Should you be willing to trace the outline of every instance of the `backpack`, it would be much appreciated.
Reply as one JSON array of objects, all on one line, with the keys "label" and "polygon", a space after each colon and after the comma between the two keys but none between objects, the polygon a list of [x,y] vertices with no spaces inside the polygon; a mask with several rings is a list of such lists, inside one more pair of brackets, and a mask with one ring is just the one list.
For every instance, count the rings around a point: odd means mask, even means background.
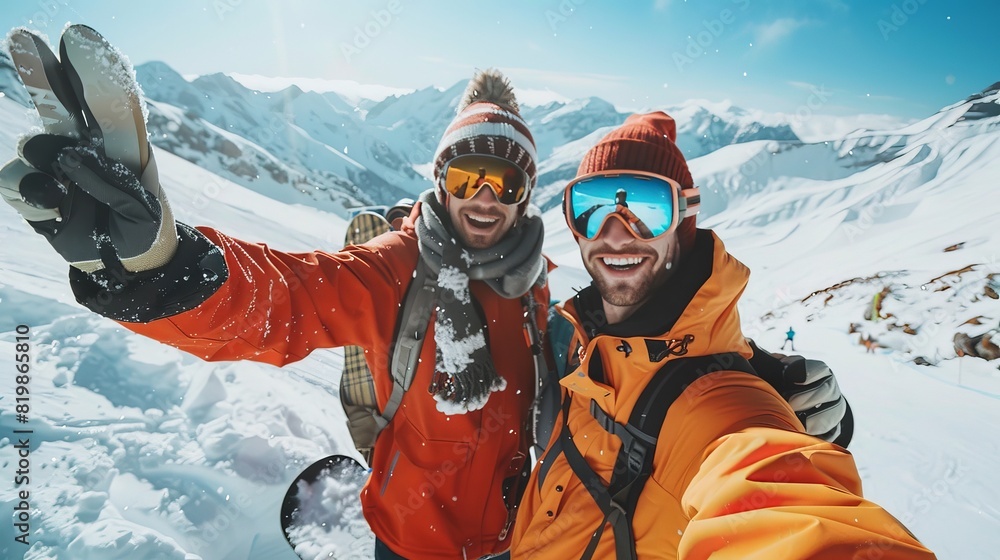
[{"label": "backpack", "polygon": [[[365,349],[355,346],[345,346],[344,351],[344,364],[341,377],[339,394],[346,417],[349,431],[356,447],[368,463],[377,430],[371,412],[376,406],[374,383],[364,355]],[[391,226],[376,207],[365,207],[355,210],[346,228],[345,245],[361,244],[391,230]]]}]

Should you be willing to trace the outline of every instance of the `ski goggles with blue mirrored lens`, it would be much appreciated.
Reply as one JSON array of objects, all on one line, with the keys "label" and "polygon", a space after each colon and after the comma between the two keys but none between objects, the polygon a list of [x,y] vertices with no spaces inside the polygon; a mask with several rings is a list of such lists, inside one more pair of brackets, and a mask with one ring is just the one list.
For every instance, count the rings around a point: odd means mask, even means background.
[{"label": "ski goggles with blue mirrored lens", "polygon": [[653,239],[673,232],[684,218],[697,214],[700,206],[699,188],[682,188],[676,181],[653,173],[625,170],[615,170],[588,174],[575,179],[566,185],[563,202],[567,223],[575,236],[592,240],[599,234],[608,220],[614,218],[619,219],[635,237],[641,240]]},{"label": "ski goggles with blue mirrored lens", "polygon": [[441,178],[444,189],[452,195],[462,199],[470,199],[477,195],[483,186],[491,187],[500,202],[508,205],[522,202],[527,197],[528,175],[524,170],[509,160],[496,156],[477,154],[468,154],[456,157],[448,162],[442,171]]}]

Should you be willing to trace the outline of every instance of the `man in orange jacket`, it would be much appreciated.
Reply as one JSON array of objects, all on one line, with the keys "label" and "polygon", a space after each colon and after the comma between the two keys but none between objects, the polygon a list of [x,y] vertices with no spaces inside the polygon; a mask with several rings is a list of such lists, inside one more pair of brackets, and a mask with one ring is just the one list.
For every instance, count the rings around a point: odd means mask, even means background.
[{"label": "man in orange jacket", "polygon": [[[126,60],[93,29],[77,24],[63,32],[59,61],[40,36],[16,29],[8,41],[22,79],[32,95],[46,130],[25,140],[18,157],[0,171],[0,193],[70,264],[70,280],[78,302],[130,329],[209,360],[254,360],[280,366],[303,358],[315,349],[352,345],[365,347],[381,413],[396,409],[376,441],[369,480],[361,495],[366,518],[377,538],[375,558],[460,559],[500,554],[508,549],[519,486],[526,480],[529,414],[534,393],[537,349],[524,335],[531,321],[534,333],[544,328],[548,298],[541,217],[528,204],[536,178],[535,146],[507,80],[497,71],[481,72],[471,83],[434,156],[435,188],[424,193],[403,230],[336,253],[287,253],[232,238],[211,228],[193,228],[175,221],[160,183],[147,135],[138,87]],[[408,387],[400,387],[390,370],[399,331],[425,331],[409,350]],[[399,325],[410,288],[434,294],[424,314]]]},{"label": "man in orange jacket", "polygon": [[858,471],[846,449],[805,434],[790,406],[748,366],[751,350],[741,331],[736,305],[748,279],[748,269],[729,254],[714,232],[694,228],[700,197],[677,145],[674,120],[662,112],[633,116],[589,151],[564,193],[564,210],[593,283],[567,302],[561,311],[575,327],[581,366],[562,379],[563,409],[549,444],[531,477],[518,514],[512,549],[513,558],[681,558],[685,559],[920,558],[934,557],[894,517],[862,497]]}]

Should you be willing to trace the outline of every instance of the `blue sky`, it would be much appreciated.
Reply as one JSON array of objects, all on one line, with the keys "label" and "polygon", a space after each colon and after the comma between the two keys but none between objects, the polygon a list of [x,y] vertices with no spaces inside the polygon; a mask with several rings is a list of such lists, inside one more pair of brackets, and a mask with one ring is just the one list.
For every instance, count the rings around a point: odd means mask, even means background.
[{"label": "blue sky", "polygon": [[405,88],[447,86],[468,78],[475,68],[499,67],[521,88],[548,89],[568,97],[600,96],[623,108],[646,108],[675,104],[690,98],[731,101],[738,106],[791,113],[808,104],[817,112],[839,115],[874,113],[920,118],[1000,80],[1000,36],[993,27],[1000,18],[996,2],[927,0],[720,0],[703,2],[676,0],[510,0],[499,2],[388,0],[340,2],[313,0],[174,0],[170,2],[34,0],[5,6],[0,21],[6,29],[23,24],[57,37],[66,22],[87,23],[100,31],[137,63],[162,59],[183,74],[225,72],[349,80]]}]

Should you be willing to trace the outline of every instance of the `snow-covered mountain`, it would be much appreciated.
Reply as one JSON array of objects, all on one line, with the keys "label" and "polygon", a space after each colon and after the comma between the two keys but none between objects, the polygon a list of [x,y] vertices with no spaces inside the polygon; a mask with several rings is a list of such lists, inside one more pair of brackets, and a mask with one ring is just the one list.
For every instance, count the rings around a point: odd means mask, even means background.
[{"label": "snow-covered mountain", "polygon": [[691,160],[713,152],[725,146],[761,140],[795,141],[799,140],[789,123],[778,117],[769,117],[762,114],[755,114],[734,105],[730,102],[713,103],[705,100],[693,100],[680,105],[666,108],[667,113],[674,117],[678,124],[678,144],[687,159]]},{"label": "snow-covered mountain", "polygon": [[[605,134],[623,122],[629,114],[619,112],[610,104],[598,98],[590,98],[560,105],[556,104],[532,110],[526,113],[540,149],[555,146],[549,151],[540,152],[538,190],[533,201],[545,210],[558,206],[564,186],[575,174],[584,154]],[[680,105],[660,108],[675,118],[677,125],[677,144],[689,161],[731,145],[767,139],[794,142],[799,140],[789,124],[780,117],[752,114],[728,102],[716,103],[695,99]]]},{"label": "snow-covered mountain", "polygon": [[[275,91],[259,91],[245,84],[256,85],[272,90],[290,81],[215,74],[186,79],[161,61],[137,65],[136,74],[148,101],[150,135],[154,144],[236,183],[280,201],[318,207],[345,217],[348,208],[372,204],[390,204],[429,188],[433,151],[453,115],[465,85],[462,81],[446,89],[431,88],[409,91],[356,85],[308,83],[310,90],[291,85]],[[565,182],[572,177],[586,149],[606,131],[622,123],[628,115],[598,97],[523,107],[522,112],[535,137],[541,162],[535,203],[545,210],[557,205]],[[690,160],[728,145],[762,139],[797,140],[789,125],[780,118],[752,114],[730,104],[699,101],[665,109],[679,117],[678,144]],[[0,59],[0,92],[23,104],[29,102],[7,59]]]},{"label": "snow-covered mountain", "polygon": [[[1000,171],[995,164],[1000,155],[1000,83],[907,127],[889,131],[859,130],[838,141],[812,144],[759,142],[727,147],[692,162],[692,172],[717,190],[702,196],[709,208],[718,191],[729,204],[700,223],[731,233],[735,250],[755,270],[767,270],[765,290],[788,301],[760,303],[761,317],[777,320],[789,307],[797,310],[796,321],[822,314],[829,302],[841,298],[859,301],[858,313],[841,327],[873,340],[916,363],[937,364],[956,358],[955,336],[992,333],[994,345],[1000,342],[1000,303],[996,292],[1000,284],[1000,209],[993,203],[991,188],[1000,178]],[[869,308],[878,293],[882,311],[873,315]],[[780,252],[768,248],[787,240]]]},{"label": "snow-covered mountain", "polygon": [[[993,558],[1000,521],[1000,490],[990,465],[1000,463],[1000,444],[990,435],[1000,430],[1000,361],[957,355],[954,336],[994,336],[1000,319],[1000,212],[992,201],[1000,178],[1000,84],[897,130],[859,130],[829,143],[765,137],[751,125],[727,128],[739,142],[691,159],[692,174],[704,188],[702,226],[715,228],[733,254],[754,271],[740,308],[745,330],[766,348],[779,348],[787,326],[795,326],[797,351],[830,363],[855,412],[858,428],[851,446],[868,496],[886,507],[942,558]],[[68,560],[123,558],[194,560],[295,559],[282,540],[276,511],[287,485],[307,463],[331,453],[354,454],[337,394],[342,354],[324,349],[285,369],[243,362],[210,364],[135,335],[77,306],[66,282],[66,264],[6,205],[0,204],[0,355],[13,356],[17,324],[31,327],[31,548],[17,544],[12,523],[0,524],[0,557]],[[336,212],[363,198],[332,143],[346,139],[304,117],[357,127],[347,154],[363,167],[406,176],[405,169],[381,164],[369,148],[383,144],[413,171],[425,164],[453,110],[462,86],[390,96],[359,109],[321,92],[255,93],[221,76],[178,82],[163,68],[145,77],[162,180],[180,221],[206,225],[283,250],[337,249],[346,225]],[[598,137],[627,116],[595,99],[525,108],[545,156],[540,168],[551,191]],[[557,208],[546,213],[546,252],[560,267],[551,276],[554,296],[562,300],[588,281],[574,243]],[[10,513],[19,501],[11,473],[16,461],[11,430],[22,428],[10,405],[15,376],[0,376],[0,467],[0,506]],[[17,136],[31,126],[26,108],[11,93],[0,99],[0,154],[12,155]],[[275,123],[275,139],[247,131],[286,111],[292,118]],[[349,557],[350,543],[337,540],[318,553]],[[310,186],[298,195],[286,194],[293,177]],[[286,173],[261,188],[269,166]],[[679,118],[674,112],[684,136],[701,128]],[[0,65],[3,92],[15,77]],[[319,172],[309,167],[310,157],[332,166]],[[876,318],[871,312],[875,293],[883,301]],[[859,341],[872,339],[871,354]]]},{"label": "snow-covered mountain", "polygon": [[345,215],[347,208],[398,199],[422,190],[424,181],[412,168],[409,162],[399,160],[394,150],[365,128],[352,107],[336,95],[305,92],[295,86],[274,94],[250,90],[223,74],[203,76],[189,82],[163,63],[148,63],[137,67],[137,77],[150,103],[150,132],[153,143],[233,181],[282,201],[310,205]]},{"label": "snow-covered mountain", "polygon": [[[428,187],[433,152],[454,111],[465,84],[460,82],[446,89],[428,88],[412,91],[344,85],[325,91],[303,90],[293,84],[274,92],[249,89],[244,83],[274,86],[285,82],[239,76],[240,81],[221,73],[186,79],[162,62],[149,62],[135,68],[150,108],[149,128],[153,143],[225,178],[283,202],[307,204],[345,216],[349,207],[372,204],[391,204],[403,197],[411,197]],[[590,98],[523,107],[523,115],[533,131],[542,163],[535,203],[547,209],[558,203],[561,187],[572,175],[593,138],[622,123],[627,116],[605,100]],[[691,159],[730,144],[765,138],[787,140],[796,138],[787,124],[775,118],[769,125],[754,120],[749,113],[731,105],[693,102],[667,110],[681,114],[678,143]],[[10,66],[0,61],[0,91],[24,104],[28,100]]]}]

